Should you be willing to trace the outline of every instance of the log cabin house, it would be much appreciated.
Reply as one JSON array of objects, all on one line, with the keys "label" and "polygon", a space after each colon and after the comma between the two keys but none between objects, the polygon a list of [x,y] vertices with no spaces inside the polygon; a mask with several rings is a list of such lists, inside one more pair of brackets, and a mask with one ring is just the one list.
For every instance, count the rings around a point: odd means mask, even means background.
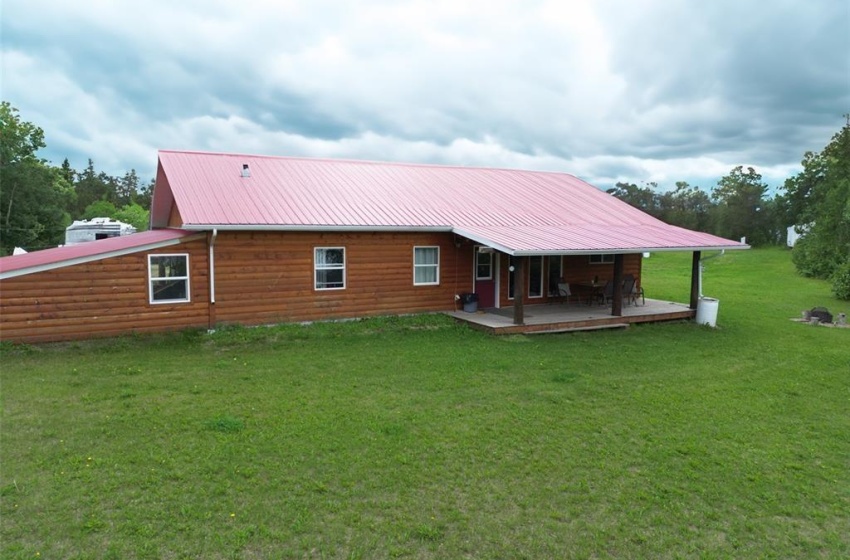
[{"label": "log cabin house", "polygon": [[[54,341],[240,323],[249,325],[458,310],[459,294],[476,293],[480,308],[507,310],[515,325],[523,326],[525,306],[549,301],[558,282],[580,284],[594,278],[619,280],[628,272],[640,281],[644,251],[693,251],[691,310],[696,309],[698,260],[701,250],[746,249],[747,245],[665,224],[573,176],[564,173],[173,151],[160,151],[149,232],[0,258],[0,339],[21,342]],[[622,315],[623,299],[617,290],[610,309],[613,316]]]}]

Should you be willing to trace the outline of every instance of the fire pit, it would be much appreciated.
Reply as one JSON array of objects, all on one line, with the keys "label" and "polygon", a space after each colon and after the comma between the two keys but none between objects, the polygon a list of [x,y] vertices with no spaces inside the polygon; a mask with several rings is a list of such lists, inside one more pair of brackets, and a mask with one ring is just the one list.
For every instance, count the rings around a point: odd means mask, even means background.
[{"label": "fire pit", "polygon": [[817,319],[819,323],[833,323],[833,315],[824,307],[814,307],[810,312],[810,320]]},{"label": "fire pit", "polygon": [[807,323],[814,326],[820,325],[832,327],[846,328],[850,327],[847,322],[847,318],[846,313],[839,313],[835,316],[824,307],[815,307],[810,310],[806,310],[802,311],[802,318],[794,321]]}]

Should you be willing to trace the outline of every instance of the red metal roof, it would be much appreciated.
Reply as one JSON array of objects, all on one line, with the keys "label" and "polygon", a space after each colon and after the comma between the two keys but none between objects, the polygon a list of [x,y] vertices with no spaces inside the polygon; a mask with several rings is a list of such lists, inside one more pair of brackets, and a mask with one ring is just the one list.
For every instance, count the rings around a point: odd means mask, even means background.
[{"label": "red metal roof", "polygon": [[[172,201],[177,204],[184,228],[193,230],[224,229],[387,229],[410,230],[425,228],[453,231],[512,254],[564,254],[590,252],[623,252],[717,248],[737,249],[746,245],[707,234],[670,226],[569,174],[548,172],[425,165],[190,152],[161,151],[152,214],[154,226],[168,223]],[[250,172],[248,177],[241,176],[245,164]]]},{"label": "red metal roof", "polygon": [[162,247],[177,243],[181,239],[199,233],[177,229],[161,229],[104,239],[90,242],[47,249],[24,254],[0,258],[0,279],[87,262],[94,260]]}]

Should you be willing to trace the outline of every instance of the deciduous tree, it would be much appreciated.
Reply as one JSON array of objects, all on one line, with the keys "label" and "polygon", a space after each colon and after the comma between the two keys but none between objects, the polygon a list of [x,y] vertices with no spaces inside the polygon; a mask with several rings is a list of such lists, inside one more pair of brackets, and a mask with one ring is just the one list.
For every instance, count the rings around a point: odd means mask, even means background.
[{"label": "deciduous tree", "polygon": [[768,186],[762,181],[762,177],[752,166],[744,170],[743,166],[737,166],[731,170],[729,174],[721,178],[712,193],[712,198],[718,204],[714,210],[715,220],[715,232],[720,236],[731,239],[746,237],[750,244],[761,245],[775,242],[775,235],[771,226],[772,221],[766,203],[765,196]]},{"label": "deciduous tree", "polygon": [[21,120],[17,109],[4,100],[0,105],[0,252],[8,255],[16,245],[29,250],[54,246],[62,241],[65,228],[69,222],[69,217],[65,209],[74,199],[73,189],[63,176],[59,169],[48,166],[45,161],[37,157],[36,152],[45,145],[43,131],[31,123]]},{"label": "deciduous tree", "polygon": [[698,187],[690,185],[683,181],[677,181],[675,189],[662,194],[659,198],[660,218],[665,222],[692,230],[709,232],[711,227],[710,214],[713,205],[709,195]]},{"label": "deciduous tree", "polygon": [[[822,152],[815,154],[807,151],[802,161],[803,170],[796,176],[788,179],[784,184],[785,193],[782,199],[787,219],[793,224],[806,226],[807,232],[795,245],[793,259],[798,270],[802,275],[833,279],[834,289],[839,285],[848,285],[845,275],[850,274],[850,125],[845,125],[832,139]],[[835,290],[839,297],[850,298],[846,289]]]},{"label": "deciduous tree", "polygon": [[150,212],[138,204],[132,203],[124,206],[116,212],[115,219],[134,226],[137,231],[144,231],[148,229],[149,223]]},{"label": "deciduous tree", "polygon": [[658,204],[658,198],[653,190],[658,184],[652,183],[645,187],[640,187],[632,183],[617,182],[615,187],[607,190],[606,192],[655,217],[660,217],[660,210]]}]

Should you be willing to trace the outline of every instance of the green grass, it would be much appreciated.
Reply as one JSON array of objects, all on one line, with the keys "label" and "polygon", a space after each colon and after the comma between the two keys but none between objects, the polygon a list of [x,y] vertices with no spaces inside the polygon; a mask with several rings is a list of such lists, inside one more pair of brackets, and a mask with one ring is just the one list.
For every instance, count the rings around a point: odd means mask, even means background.
[{"label": "green grass", "polygon": [[[48,346],[2,348],[2,469],[0,515],[3,558],[836,558],[850,556],[850,329],[813,327],[788,320],[816,304],[847,312],[850,305],[832,299],[827,283],[796,277],[786,251],[762,250],[728,254],[707,264],[704,293],[721,299],[717,330],[686,323],[635,326],[625,331],[496,338],[433,316],[255,329],[227,328],[211,336],[197,332]],[[648,296],[686,301],[689,287],[690,255],[653,255],[644,265]]]}]

